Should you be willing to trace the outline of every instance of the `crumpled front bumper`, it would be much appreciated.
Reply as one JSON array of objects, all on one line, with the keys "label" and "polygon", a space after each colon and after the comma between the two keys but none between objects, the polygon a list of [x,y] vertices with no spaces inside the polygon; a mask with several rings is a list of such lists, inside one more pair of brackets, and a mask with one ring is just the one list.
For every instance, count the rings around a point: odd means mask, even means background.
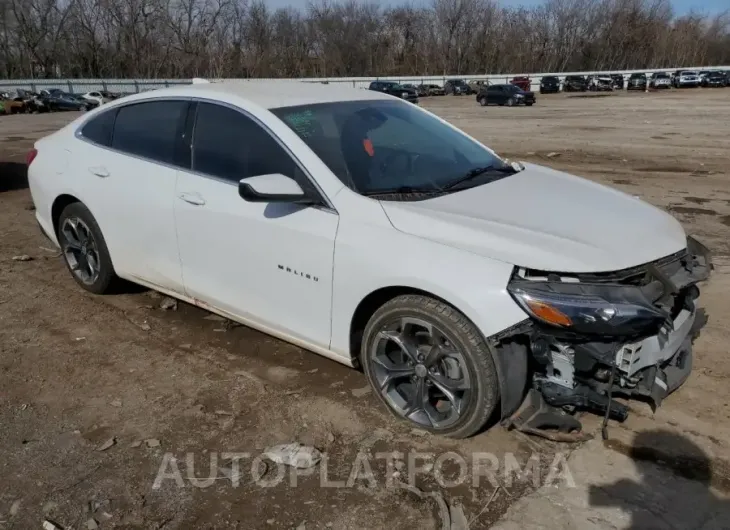
[{"label": "crumpled front bumper", "polygon": [[641,269],[646,273],[644,288],[657,305],[666,309],[669,316],[655,335],[623,343],[592,339],[583,341],[579,338],[553,340],[550,353],[551,359],[543,371],[534,373],[532,388],[522,405],[506,422],[507,426],[556,440],[573,441],[582,439],[580,422],[567,413],[579,410],[590,411],[622,422],[628,415],[628,407],[614,400],[614,395],[628,398],[641,397],[649,400],[654,410],[661,404],[665,397],[682,385],[691,373],[693,361],[692,339],[697,327],[698,312],[695,302],[699,294],[697,283],[709,278],[713,266],[709,249],[692,237],[688,237],[686,250],[648,265]]}]

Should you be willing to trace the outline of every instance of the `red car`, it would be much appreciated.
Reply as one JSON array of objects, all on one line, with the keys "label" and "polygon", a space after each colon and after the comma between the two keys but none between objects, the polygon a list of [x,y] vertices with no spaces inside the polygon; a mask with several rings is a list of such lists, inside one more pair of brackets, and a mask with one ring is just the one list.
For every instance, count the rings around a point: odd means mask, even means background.
[{"label": "red car", "polygon": [[517,86],[521,89],[529,92],[531,85],[531,81],[529,77],[521,76],[516,76],[509,82],[512,84]]}]

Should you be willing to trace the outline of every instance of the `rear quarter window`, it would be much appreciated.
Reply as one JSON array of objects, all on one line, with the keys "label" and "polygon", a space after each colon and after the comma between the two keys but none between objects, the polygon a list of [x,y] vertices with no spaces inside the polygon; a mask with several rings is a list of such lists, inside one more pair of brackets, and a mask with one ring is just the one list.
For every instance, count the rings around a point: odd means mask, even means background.
[{"label": "rear quarter window", "polygon": [[117,111],[119,109],[113,109],[99,114],[84,124],[81,130],[82,137],[102,146],[110,147],[112,142],[112,137]]}]

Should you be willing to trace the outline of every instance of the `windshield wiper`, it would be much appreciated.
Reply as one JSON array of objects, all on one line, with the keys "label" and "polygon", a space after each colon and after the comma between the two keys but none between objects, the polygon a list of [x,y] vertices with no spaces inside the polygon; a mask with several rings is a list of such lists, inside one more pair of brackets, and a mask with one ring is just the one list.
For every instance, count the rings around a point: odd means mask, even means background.
[{"label": "windshield wiper", "polygon": [[463,183],[489,172],[505,175],[510,175],[516,173],[516,169],[509,165],[506,165],[502,167],[492,166],[488,166],[475,168],[467,172],[463,176],[444,186],[442,189],[446,190],[451,189]]},{"label": "windshield wiper", "polygon": [[400,187],[381,189],[369,190],[361,192],[361,195],[367,196],[380,195],[387,195],[398,194],[402,195],[417,194],[436,194],[441,192],[441,189],[429,187],[428,188],[405,186],[400,186]]}]

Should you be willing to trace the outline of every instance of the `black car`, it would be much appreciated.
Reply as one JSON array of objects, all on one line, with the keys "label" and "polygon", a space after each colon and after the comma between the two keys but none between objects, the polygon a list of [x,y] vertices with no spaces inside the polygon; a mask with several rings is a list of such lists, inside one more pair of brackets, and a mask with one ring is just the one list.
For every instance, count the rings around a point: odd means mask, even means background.
[{"label": "black car", "polygon": [[476,97],[477,102],[482,106],[486,106],[489,104],[493,104],[511,106],[523,104],[527,106],[530,106],[536,103],[535,93],[528,91],[524,91],[515,85],[509,84],[499,84],[497,85],[490,85],[482,88]]},{"label": "black car", "polygon": [[623,90],[624,88],[625,83],[624,76],[621,74],[610,74],[610,77],[612,81],[612,85],[615,90]]},{"label": "black car", "polygon": [[456,79],[452,80],[445,81],[444,88],[445,94],[462,95],[469,95],[474,93],[467,83],[462,79]]},{"label": "black car", "polygon": [[418,94],[414,88],[408,88],[394,81],[375,81],[370,84],[369,89],[370,90],[381,92],[403,99],[412,103],[418,103]]},{"label": "black car", "polygon": [[546,76],[541,78],[540,85],[540,94],[552,93],[556,93],[560,92],[560,79],[556,76]]},{"label": "black car", "polygon": [[701,83],[703,87],[723,87],[727,86],[728,82],[727,76],[722,72],[718,71],[714,71],[709,73],[703,77]]},{"label": "black car", "polygon": [[570,75],[565,78],[563,89],[566,92],[572,92],[579,91],[583,92],[587,91],[588,87],[587,81],[585,77],[580,75]]},{"label": "black car", "polygon": [[646,90],[647,86],[647,76],[643,73],[635,73],[630,75],[627,85],[627,90]]},{"label": "black car", "polygon": [[42,93],[41,99],[42,103],[47,107],[49,111],[88,111],[98,106],[98,103],[86,100],[74,94],[66,93],[56,89]]}]

